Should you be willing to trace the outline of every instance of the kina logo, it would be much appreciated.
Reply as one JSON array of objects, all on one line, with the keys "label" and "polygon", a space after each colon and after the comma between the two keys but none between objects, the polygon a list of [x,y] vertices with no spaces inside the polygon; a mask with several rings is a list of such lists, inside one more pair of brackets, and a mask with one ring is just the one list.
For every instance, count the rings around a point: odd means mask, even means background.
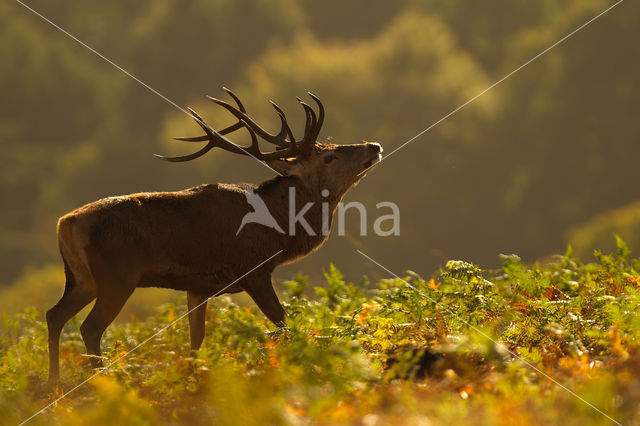
[{"label": "kina logo", "polygon": [[244,192],[248,203],[253,209],[253,211],[249,212],[243,217],[240,225],[236,233],[237,236],[244,226],[250,223],[256,223],[276,230],[280,233],[284,234],[285,232],[279,225],[268,209],[267,206],[261,198],[253,189],[249,188]]}]

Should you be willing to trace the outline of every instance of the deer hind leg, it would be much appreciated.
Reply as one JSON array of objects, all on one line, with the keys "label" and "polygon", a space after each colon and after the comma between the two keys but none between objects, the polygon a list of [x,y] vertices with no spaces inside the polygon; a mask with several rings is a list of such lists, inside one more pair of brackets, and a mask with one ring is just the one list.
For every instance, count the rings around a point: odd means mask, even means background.
[{"label": "deer hind leg", "polygon": [[90,359],[92,367],[96,368],[102,366],[100,343],[102,335],[118,314],[132,293],[135,287],[129,288],[124,288],[120,286],[112,286],[110,287],[104,287],[109,289],[107,293],[99,291],[97,297],[95,305],[83,323],[80,328],[81,334],[85,344],[88,355],[93,357]]},{"label": "deer hind leg", "polygon": [[65,270],[66,280],[65,289],[62,298],[46,314],[48,333],[49,359],[49,383],[54,384],[59,380],[59,343],[61,331],[67,322],[95,298],[95,289],[91,282],[90,277],[86,274],[82,274],[74,275],[65,260]]},{"label": "deer hind leg", "polygon": [[197,351],[200,347],[203,341],[205,334],[205,322],[207,303],[207,297],[191,292],[187,292],[188,314],[190,334],[191,346],[191,351]]}]

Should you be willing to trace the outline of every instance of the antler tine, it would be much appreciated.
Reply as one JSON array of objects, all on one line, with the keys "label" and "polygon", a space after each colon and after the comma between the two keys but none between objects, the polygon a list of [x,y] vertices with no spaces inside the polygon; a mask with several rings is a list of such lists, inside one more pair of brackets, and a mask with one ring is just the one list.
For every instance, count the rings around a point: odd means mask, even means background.
[{"label": "antler tine", "polygon": [[245,127],[250,134],[252,139],[252,143],[251,146],[244,149],[256,158],[264,161],[269,160],[280,159],[290,157],[295,155],[296,148],[295,141],[289,145],[288,149],[279,149],[273,152],[265,153],[260,152],[259,146],[257,138],[256,133],[243,119],[242,121],[245,125]]},{"label": "antler tine", "polygon": [[305,109],[304,103],[301,98],[296,96],[296,100],[300,103],[304,110],[305,114],[305,128],[303,138],[300,142],[304,142],[305,138],[308,133],[311,123],[311,114],[310,116],[309,111],[306,107]]},{"label": "antler tine", "polygon": [[[189,161],[200,157],[216,146],[235,153],[242,154],[246,153],[242,149],[225,138],[218,132],[215,132],[192,108],[187,108],[191,114],[193,118],[206,133],[206,137],[209,141],[206,146],[194,153],[189,155],[174,157],[168,157],[156,154],[153,155],[162,160],[172,162],[180,162]],[[187,138],[174,138],[180,140],[189,139]],[[244,124],[239,120],[239,125],[244,126]],[[222,130],[227,130],[227,128]]]},{"label": "antler tine", "polygon": [[304,136],[300,143],[304,152],[309,152],[315,143],[314,134],[317,122],[317,118],[315,113],[311,107],[299,98],[297,97],[298,101],[305,110],[306,118],[305,129]]},{"label": "antler tine", "polygon": [[296,141],[292,131],[286,119],[285,113],[284,112],[275,102],[271,101],[270,102],[271,104],[278,114],[281,120],[282,125],[285,127],[286,131],[288,137],[290,142],[286,145],[296,145]]},{"label": "antler tine", "polygon": [[314,134],[313,139],[315,143],[316,142],[323,124],[325,112],[324,107],[322,103],[319,98],[309,91],[308,94],[317,104],[319,109],[317,122],[314,130]]},{"label": "antler tine", "polygon": [[238,109],[242,112],[246,114],[246,110],[244,106],[238,97],[229,89],[223,86],[223,90],[230,96],[232,97],[238,106]]},{"label": "antler tine", "polygon": [[172,139],[181,141],[192,142],[201,142],[209,140],[208,136],[206,135],[202,135],[204,136],[184,137],[172,137]]},{"label": "antler tine", "polygon": [[205,154],[210,150],[215,147],[215,145],[209,136],[209,130],[204,121],[195,111],[188,107],[188,109],[194,119],[205,131],[207,135],[199,137],[175,137],[172,139],[179,140],[192,141],[209,140],[208,144],[194,153],[188,155],[172,157],[165,156],[158,154],[152,154],[157,158],[169,162],[183,162],[195,159]]},{"label": "antler tine", "polygon": [[[190,137],[175,137],[172,139],[177,140],[191,142],[201,142],[209,140],[209,135],[203,135],[202,136]],[[239,119],[238,122],[217,132],[223,135],[228,134],[240,129],[244,126]],[[246,114],[246,110],[240,99],[229,89],[223,86],[223,90],[230,95],[237,105],[239,110]]]},{"label": "antler tine", "polygon": [[[283,147],[289,146],[286,140],[287,134],[287,128],[286,119],[281,116],[282,125],[278,134],[274,135],[269,133],[261,127],[244,112],[237,109],[225,101],[209,96],[207,96],[208,99],[217,104],[223,107],[240,120],[244,120],[261,138],[273,144]],[[226,93],[232,93],[230,90]]]},{"label": "antler tine", "polygon": [[249,133],[251,137],[252,141],[250,146],[243,149],[255,157],[260,159],[262,155],[260,151],[258,142],[256,134],[248,125],[244,120],[240,120],[244,125],[245,128]]},{"label": "antler tine", "polygon": [[209,142],[206,146],[192,154],[182,156],[170,157],[165,156],[158,154],[152,154],[157,158],[164,161],[171,162],[184,162],[192,160],[198,158],[206,153],[215,146]]}]

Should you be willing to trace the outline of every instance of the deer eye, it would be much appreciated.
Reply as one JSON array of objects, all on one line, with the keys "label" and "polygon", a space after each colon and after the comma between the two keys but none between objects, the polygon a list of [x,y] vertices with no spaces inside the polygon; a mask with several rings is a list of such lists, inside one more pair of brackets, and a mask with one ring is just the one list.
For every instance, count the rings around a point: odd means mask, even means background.
[{"label": "deer eye", "polygon": [[330,155],[324,158],[324,162],[327,164],[331,162],[332,161],[337,158],[337,157],[333,155]]}]

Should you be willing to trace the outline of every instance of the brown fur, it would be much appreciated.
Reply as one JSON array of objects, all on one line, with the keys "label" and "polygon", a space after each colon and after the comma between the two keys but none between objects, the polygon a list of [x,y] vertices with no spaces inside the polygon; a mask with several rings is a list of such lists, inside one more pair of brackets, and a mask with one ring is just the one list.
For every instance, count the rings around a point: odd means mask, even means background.
[{"label": "brown fur", "polygon": [[[283,160],[272,160],[267,163],[283,175],[264,182],[259,186],[222,184],[204,185],[176,192],[141,193],[107,198],[88,204],[65,215],[58,221],[58,238],[67,280],[63,298],[47,313],[50,364],[49,381],[56,382],[59,376],[58,346],[60,333],[65,322],[96,298],[96,303],[80,329],[88,354],[99,357],[101,336],[136,287],[161,287],[187,291],[192,349],[198,349],[204,336],[204,316],[207,299],[276,253],[282,252],[223,292],[228,293],[246,291],[270,320],[280,326],[284,321],[284,312],[273,289],[270,274],[277,266],[295,261],[320,247],[327,237],[322,234],[322,202],[329,203],[330,218],[347,190],[362,177],[357,175],[379,157],[380,145],[366,143],[355,145],[318,144],[308,157]],[[236,232],[244,215],[253,209],[246,201],[245,191],[253,187],[286,234],[260,224],[248,223],[236,237]],[[317,235],[311,237],[299,223],[294,237],[289,235],[289,187],[296,188],[296,213],[308,202],[315,202],[304,217]],[[329,197],[321,196],[322,189],[329,189]],[[96,367],[101,362],[95,357],[92,362]],[[334,159],[327,163],[328,156]]]}]

